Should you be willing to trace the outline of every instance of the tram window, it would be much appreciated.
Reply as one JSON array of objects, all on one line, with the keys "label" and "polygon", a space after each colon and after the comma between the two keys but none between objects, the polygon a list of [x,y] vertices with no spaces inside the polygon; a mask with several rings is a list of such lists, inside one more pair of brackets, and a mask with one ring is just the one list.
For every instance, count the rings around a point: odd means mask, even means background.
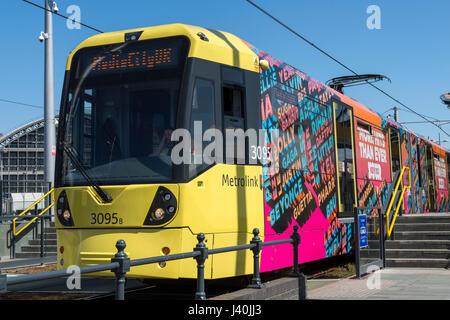
[{"label": "tram window", "polygon": [[170,89],[164,88],[142,88],[142,90],[135,91],[130,95],[131,107],[131,119],[132,127],[130,147],[131,154],[141,156],[167,155],[170,147],[170,135],[173,129],[173,121],[171,118],[171,112],[170,103],[172,93]]},{"label": "tram window", "polygon": [[428,183],[428,187],[429,201],[430,211],[436,210],[435,205],[436,196],[435,191],[435,187],[433,169],[434,155],[431,147],[427,147],[426,149],[427,163],[426,167],[427,173]]},{"label": "tram window", "polygon": [[338,159],[338,169],[340,173],[339,179],[340,191],[340,197],[342,206],[340,212],[340,217],[353,216],[353,208],[355,200],[354,197],[354,187],[353,164],[352,130],[350,113],[348,108],[340,104],[338,104],[335,110],[336,118],[336,130],[337,138],[336,136]]},{"label": "tram window", "polygon": [[191,162],[189,166],[189,177],[195,177],[208,167],[210,162],[203,158],[202,151],[209,142],[202,141],[203,144],[200,154],[196,154],[194,139],[195,135],[195,127],[200,121],[201,125],[201,129],[204,133],[207,130],[215,127],[215,108],[214,81],[198,78],[195,81],[192,103],[190,129],[192,141],[191,142],[191,147],[193,151],[191,158]]},{"label": "tram window", "polygon": [[192,135],[194,132],[194,121],[201,121],[203,131],[208,129],[214,127],[215,123],[214,104],[214,85],[213,81],[202,79],[198,78],[200,79],[196,79],[194,91],[193,95],[192,108],[190,129]]},{"label": "tram window", "polygon": [[426,167],[428,179],[429,179],[432,185],[433,182],[433,155],[430,147],[427,147],[427,165]]},{"label": "tram window", "polygon": [[390,135],[391,155],[392,172],[392,176],[394,177],[396,173],[400,171],[401,167],[400,162],[400,156],[399,145],[400,147],[399,135],[397,131],[393,130],[391,130]]},{"label": "tram window", "polygon": [[[99,164],[103,164],[117,160],[122,157],[122,144],[123,140],[120,135],[122,131],[121,126],[121,107],[123,103],[121,99],[121,91],[116,88],[110,88],[96,91],[96,110],[97,115],[96,119],[98,129],[94,153],[95,161]],[[89,116],[83,113],[89,110],[87,107],[85,111],[85,103],[83,100],[79,116],[79,122],[77,125],[77,131],[73,134],[78,140],[77,150],[82,153],[88,152],[83,147],[85,128],[85,122]],[[83,156],[84,162],[89,157]]]},{"label": "tram window", "polygon": [[448,189],[448,193],[450,196],[450,155],[448,154],[446,155],[447,169],[447,175]]},{"label": "tram window", "polygon": [[372,135],[372,127],[370,125],[363,123],[359,121],[357,121],[357,123],[358,127],[368,132]]},{"label": "tram window", "polygon": [[[245,130],[244,107],[244,88],[227,84],[222,87],[223,118],[223,122],[224,130],[234,130],[238,129]],[[244,164],[246,160],[246,151],[248,147],[239,145],[238,138],[233,138],[235,143],[231,144],[227,143],[225,147],[226,163],[231,164]],[[247,146],[247,141],[245,143]]]},{"label": "tram window", "polygon": [[235,87],[223,86],[223,100],[224,128],[239,128],[244,129],[244,114],[243,87]]},{"label": "tram window", "polygon": [[83,123],[82,125],[84,138],[82,142],[83,146],[80,150],[82,150],[82,156],[83,164],[90,167],[91,161],[92,148],[93,138],[93,120],[92,103],[89,101],[92,101],[92,90],[86,90],[84,96],[84,106]]},{"label": "tram window", "polygon": [[423,187],[422,172],[420,157],[420,145],[418,142],[416,146],[417,152],[417,160],[418,166],[417,164],[418,171],[419,187]]}]

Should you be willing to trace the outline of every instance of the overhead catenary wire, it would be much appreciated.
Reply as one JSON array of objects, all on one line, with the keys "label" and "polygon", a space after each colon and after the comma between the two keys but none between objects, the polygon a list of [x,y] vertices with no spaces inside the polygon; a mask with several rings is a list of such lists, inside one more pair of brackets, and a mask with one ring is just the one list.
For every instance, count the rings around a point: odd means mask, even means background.
[{"label": "overhead catenary wire", "polygon": [[[430,116],[424,116],[430,119],[435,122],[440,120],[437,120],[439,119]],[[398,109],[403,111],[412,113],[411,111],[399,108]],[[430,120],[426,120],[428,121],[423,121],[423,123],[430,122]]]},{"label": "overhead catenary wire", "polygon": [[41,9],[52,13],[63,18],[67,20],[72,21],[83,26],[99,33],[103,33],[104,32],[100,30],[94,27],[93,27],[81,22],[74,19],[61,14],[54,11],[46,8],[37,4],[27,0],[22,0],[25,2]]},{"label": "overhead catenary wire", "polygon": [[[399,122],[400,124],[407,123],[428,123],[431,121],[427,119],[427,121],[413,122]],[[395,109],[394,107],[392,108],[390,108],[385,111],[380,114],[383,115],[388,112]],[[412,112],[406,109],[401,108],[397,107],[396,106],[397,110],[399,110],[412,113]],[[425,116],[435,122],[440,120],[430,116]]]},{"label": "overhead catenary wire", "polygon": [[0,102],[4,102],[14,104],[26,106],[36,108],[42,109],[45,107],[41,106],[35,105],[11,100],[3,99],[0,98]]},{"label": "overhead catenary wire", "polygon": [[[0,102],[9,103],[19,105],[30,107],[37,109],[44,109],[44,107],[39,105],[30,104],[18,101],[11,100],[0,98]],[[55,110],[58,112],[59,112],[59,109]]]},{"label": "overhead catenary wire", "polygon": [[[402,124],[419,124],[428,123],[425,121],[411,121],[407,122],[399,122]],[[435,122],[440,123],[444,123],[439,126],[441,126],[445,124],[446,124],[450,123],[450,120],[435,120]]]},{"label": "overhead catenary wire", "polygon": [[[307,43],[331,59],[337,63],[341,66],[355,75],[359,76],[359,74],[355,71],[319,47],[291,28],[265,10],[260,7],[250,0],[245,0],[249,3],[263,13],[282,26]],[[368,84],[391,99],[407,109],[411,112],[425,120],[435,126],[449,137],[450,137],[450,134],[449,134],[439,126],[434,123],[423,115],[415,111],[394,97],[372,83],[366,81]]]}]

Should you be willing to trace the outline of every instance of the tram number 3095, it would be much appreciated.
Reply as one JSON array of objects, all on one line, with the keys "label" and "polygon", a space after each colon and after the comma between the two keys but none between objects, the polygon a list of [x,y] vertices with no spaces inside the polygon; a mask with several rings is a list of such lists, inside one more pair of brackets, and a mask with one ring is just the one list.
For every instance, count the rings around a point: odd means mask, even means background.
[{"label": "tram number 3095", "polygon": [[122,224],[123,222],[122,218],[117,217],[118,213],[91,213],[91,217],[90,224],[105,224],[109,225],[110,224],[114,225],[118,224]]}]

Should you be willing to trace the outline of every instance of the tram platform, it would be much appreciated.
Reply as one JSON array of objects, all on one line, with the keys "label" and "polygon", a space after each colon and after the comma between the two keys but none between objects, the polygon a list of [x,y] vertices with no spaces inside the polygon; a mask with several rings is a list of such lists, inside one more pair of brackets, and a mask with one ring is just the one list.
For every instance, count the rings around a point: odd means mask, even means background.
[{"label": "tram platform", "polygon": [[[450,270],[443,268],[386,268],[366,275],[361,278],[352,277],[341,279],[308,279],[306,300],[450,300]],[[89,277],[82,280],[82,290],[68,290],[66,286],[66,279],[55,279],[14,286],[13,291],[0,298],[15,299],[35,299],[50,294],[59,294],[58,299],[80,299],[112,292],[114,287],[114,278],[94,278]],[[251,289],[247,288],[224,294],[211,296],[209,300],[298,300],[298,282],[296,278],[285,277],[264,283],[264,289]],[[127,279],[127,300],[142,299],[159,299],[172,298],[177,295],[172,291],[171,296],[152,293],[142,282],[135,279]],[[177,299],[193,300],[193,286],[187,295],[184,291]],[[131,291],[146,289],[137,295]]]},{"label": "tram platform", "polygon": [[[351,277],[343,279],[316,279],[307,281],[307,300],[450,300],[450,270],[444,268],[440,269],[434,268],[386,268],[366,275],[361,278]],[[292,278],[282,278],[267,283],[265,289],[245,289],[212,298],[214,300],[298,300],[298,290],[295,286],[296,280]]]},{"label": "tram platform", "polygon": [[308,291],[307,299],[326,300],[450,300],[450,270],[443,268],[386,268],[367,275],[359,279],[352,278],[342,279],[321,287]]}]

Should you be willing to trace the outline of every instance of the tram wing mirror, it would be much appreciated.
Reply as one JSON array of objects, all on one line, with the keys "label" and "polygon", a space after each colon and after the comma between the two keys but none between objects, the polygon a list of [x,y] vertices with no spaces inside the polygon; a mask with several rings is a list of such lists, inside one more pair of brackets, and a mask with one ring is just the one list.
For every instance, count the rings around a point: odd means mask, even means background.
[{"label": "tram wing mirror", "polygon": [[260,61],[259,59],[259,64],[261,69],[264,70],[264,71],[269,69],[270,67],[269,62],[266,60],[261,59]]}]

